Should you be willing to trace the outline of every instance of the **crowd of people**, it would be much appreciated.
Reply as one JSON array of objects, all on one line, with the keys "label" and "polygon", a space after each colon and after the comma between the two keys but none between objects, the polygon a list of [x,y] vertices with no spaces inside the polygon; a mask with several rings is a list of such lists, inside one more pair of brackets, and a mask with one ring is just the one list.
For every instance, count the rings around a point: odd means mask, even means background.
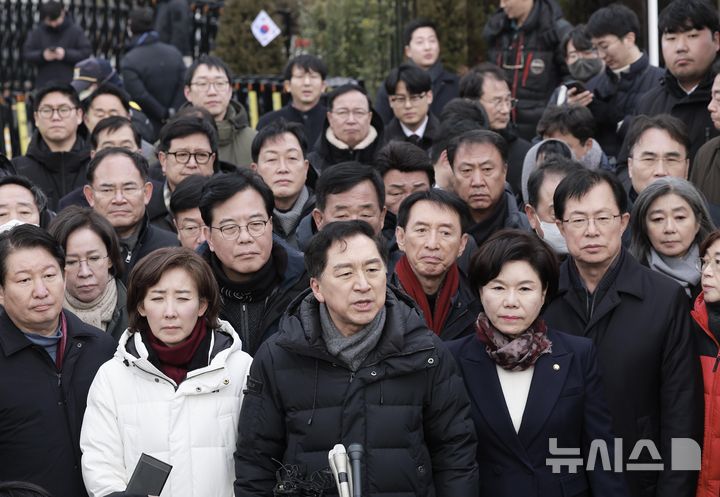
[{"label": "crowd of people", "polygon": [[[225,61],[208,54],[188,63],[181,33],[170,36],[167,20],[146,7],[130,12],[131,42],[118,70],[92,54],[84,36],[54,0],[41,7],[41,23],[26,41],[25,56],[39,66],[32,102],[34,129],[27,153],[2,162],[0,197],[0,497],[146,497],[128,487],[143,453],[173,466],[159,497],[267,497],[275,495],[334,495],[327,454],[338,443],[364,447],[359,480],[366,496],[476,497],[555,496],[720,497],[720,418],[720,154],[720,16],[708,0],[672,0],[660,13],[658,26],[665,68],[654,67],[640,47],[640,22],[631,8],[615,3],[590,14],[585,25],[571,26],[554,0],[503,0],[484,28],[488,51],[483,62],[459,77],[442,66],[438,29],[430,19],[412,20],[404,30],[405,62],[391,70],[375,96],[356,83],[327,88],[328,66],[309,53],[289,59],[282,78],[290,101],[251,127],[244,106],[233,98],[233,76]],[[162,5],[163,16],[174,16],[179,6],[172,1]]]}]

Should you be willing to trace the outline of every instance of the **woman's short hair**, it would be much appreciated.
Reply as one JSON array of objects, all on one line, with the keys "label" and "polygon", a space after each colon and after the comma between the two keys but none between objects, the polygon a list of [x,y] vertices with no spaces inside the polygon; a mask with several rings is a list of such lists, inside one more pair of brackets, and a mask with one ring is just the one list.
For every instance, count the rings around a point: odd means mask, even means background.
[{"label": "woman's short hair", "polygon": [[112,276],[118,278],[122,277],[124,266],[119,245],[119,240],[114,228],[106,218],[91,208],[85,208],[77,206],[69,206],[61,211],[50,224],[48,231],[60,244],[65,252],[67,248],[67,242],[70,236],[79,229],[86,228],[95,233],[102,241],[105,246],[112,266],[109,271]]},{"label": "woman's short hair", "polygon": [[479,247],[471,261],[469,276],[472,289],[476,293],[489,282],[497,277],[506,263],[516,261],[525,261],[536,271],[543,287],[546,291],[545,303],[549,302],[557,291],[559,274],[559,265],[556,255],[549,246],[533,233],[514,229],[503,229],[495,233]]},{"label": "woman's short hair", "polygon": [[181,247],[167,247],[153,251],[138,262],[130,273],[127,298],[127,306],[129,331],[150,332],[149,326],[146,318],[140,315],[139,308],[151,287],[157,284],[161,278],[167,271],[177,268],[181,268],[187,272],[196,284],[199,298],[208,303],[204,316],[209,328],[219,328],[218,318],[220,307],[220,297],[218,285],[208,264],[204,259],[192,250]]},{"label": "woman's short hair", "polygon": [[701,258],[705,256],[710,247],[717,241],[720,240],[720,229],[716,229],[718,230],[713,231],[700,243],[699,250],[699,254]]},{"label": "woman's short hair", "polygon": [[652,247],[648,236],[647,223],[647,216],[651,206],[656,200],[666,195],[675,194],[687,202],[694,214],[699,226],[699,230],[692,243],[700,244],[715,228],[707,207],[706,200],[693,184],[686,180],[675,177],[663,177],[654,181],[642,191],[635,202],[632,211],[630,221],[631,238],[630,251],[640,263],[645,263]]}]

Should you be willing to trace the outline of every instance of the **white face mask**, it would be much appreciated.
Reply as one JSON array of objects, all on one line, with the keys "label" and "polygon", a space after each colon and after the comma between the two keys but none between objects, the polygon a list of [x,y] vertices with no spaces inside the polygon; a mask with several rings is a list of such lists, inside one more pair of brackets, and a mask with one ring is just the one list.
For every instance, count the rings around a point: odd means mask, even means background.
[{"label": "white face mask", "polygon": [[558,254],[567,254],[568,252],[566,242],[559,229],[555,223],[544,222],[538,218],[539,223],[544,235],[543,240]]},{"label": "white face mask", "polygon": [[[25,224],[30,224],[16,219],[12,219],[1,225],[0,226],[0,233],[2,233],[11,229],[17,226]],[[33,223],[32,222],[33,225],[38,226]]]}]

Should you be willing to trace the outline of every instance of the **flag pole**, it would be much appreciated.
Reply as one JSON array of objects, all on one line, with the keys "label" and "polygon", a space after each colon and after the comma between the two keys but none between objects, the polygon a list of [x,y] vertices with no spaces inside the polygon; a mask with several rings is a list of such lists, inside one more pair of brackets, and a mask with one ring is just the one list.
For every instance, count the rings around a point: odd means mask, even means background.
[{"label": "flag pole", "polygon": [[659,48],[658,25],[658,0],[648,0],[647,6],[648,18],[648,52],[650,65],[659,66]]}]

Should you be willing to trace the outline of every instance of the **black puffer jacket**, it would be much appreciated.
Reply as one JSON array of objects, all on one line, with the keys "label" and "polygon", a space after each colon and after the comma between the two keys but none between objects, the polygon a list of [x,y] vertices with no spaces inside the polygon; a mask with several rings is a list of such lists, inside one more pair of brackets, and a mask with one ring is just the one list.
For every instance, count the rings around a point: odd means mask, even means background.
[{"label": "black puffer jacket", "polygon": [[475,462],[475,434],[469,415],[469,401],[454,361],[437,337],[429,331],[407,297],[388,288],[386,304],[386,324],[378,344],[355,374],[345,368],[328,353],[321,335],[318,303],[309,291],[296,299],[280,323],[280,332],[263,344],[253,362],[241,413],[236,465],[235,497],[271,496],[277,465],[273,458],[286,464],[300,464],[310,474],[328,466],[328,451],[336,444],[362,443],[365,450],[362,479],[363,494],[372,497],[472,497],[478,494],[477,468]]},{"label": "black puffer jacket", "polygon": [[66,152],[52,152],[37,130],[34,133],[25,156],[15,157],[12,161],[17,173],[28,178],[45,193],[48,199],[48,208],[56,212],[60,199],[75,189],[80,188],[86,184],[86,167],[90,158],[90,150],[86,143],[78,136],[71,150]]},{"label": "black puffer jacket", "polygon": [[537,124],[555,87],[560,84],[567,70],[560,45],[563,38],[572,27],[562,16],[562,11],[554,0],[536,0],[533,9],[523,25],[517,29],[515,22],[510,20],[501,8],[491,16],[484,29],[483,34],[488,44],[488,60],[503,68],[511,87],[512,95],[519,100],[513,114],[520,136],[529,141],[535,136]]}]

